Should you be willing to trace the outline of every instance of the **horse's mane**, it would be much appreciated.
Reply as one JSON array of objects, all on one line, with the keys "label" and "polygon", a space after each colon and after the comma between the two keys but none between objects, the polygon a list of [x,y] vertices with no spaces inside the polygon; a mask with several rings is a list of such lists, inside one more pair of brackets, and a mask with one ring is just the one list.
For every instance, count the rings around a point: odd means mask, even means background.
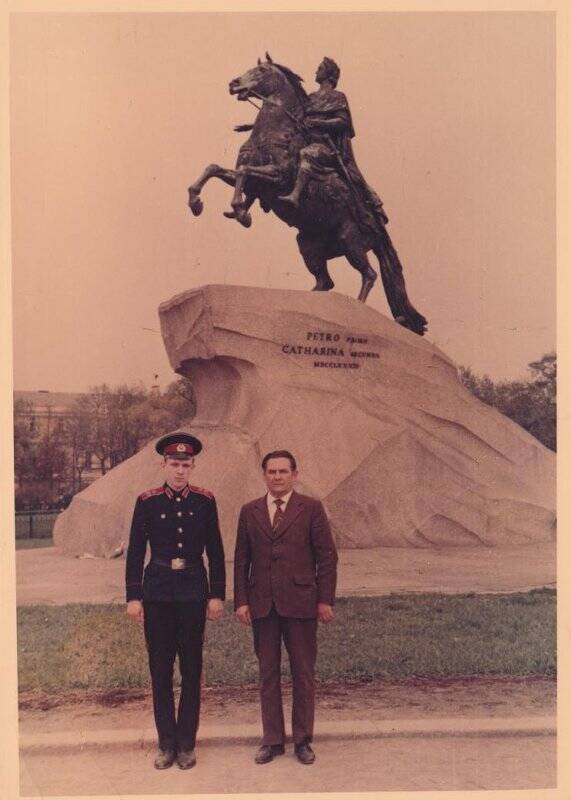
[{"label": "horse's mane", "polygon": [[273,65],[282,72],[296,93],[298,98],[305,107],[308,97],[308,96],[302,85],[303,79],[287,67],[273,62]]}]

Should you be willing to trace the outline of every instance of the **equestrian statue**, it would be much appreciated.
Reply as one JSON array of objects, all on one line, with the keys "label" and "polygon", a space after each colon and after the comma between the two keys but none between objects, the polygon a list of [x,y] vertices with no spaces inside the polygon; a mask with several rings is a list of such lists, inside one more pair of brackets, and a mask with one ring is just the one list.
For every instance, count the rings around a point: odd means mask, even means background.
[{"label": "equestrian statue", "polygon": [[[377,276],[368,259],[368,252],[372,250],[379,261],[381,277],[389,306],[396,322],[422,336],[428,321],[412,305],[407,295],[401,263],[386,229],[388,220],[379,197],[367,183],[356,163],[351,145],[354,132],[348,103],[344,94],[336,89],[341,70],[332,59],[325,57],[314,75],[320,90],[308,95],[302,86],[302,79],[288,68],[273,62],[266,52],[266,60],[229,83],[230,94],[255,105],[258,110],[255,123],[235,126],[236,132],[250,132],[250,136],[240,148],[235,170],[210,164],[197,181],[189,187],[189,207],[196,217],[202,212],[201,190],[208,180],[215,177],[234,187],[231,210],[223,213],[247,228],[252,224],[251,207],[256,199],[265,212],[272,211],[287,224],[298,229],[297,242],[306,266],[315,279],[314,291],[329,291],[334,285],[326,266],[329,259],[344,256],[361,275],[360,301],[365,302]],[[262,102],[259,107],[252,98]]]}]

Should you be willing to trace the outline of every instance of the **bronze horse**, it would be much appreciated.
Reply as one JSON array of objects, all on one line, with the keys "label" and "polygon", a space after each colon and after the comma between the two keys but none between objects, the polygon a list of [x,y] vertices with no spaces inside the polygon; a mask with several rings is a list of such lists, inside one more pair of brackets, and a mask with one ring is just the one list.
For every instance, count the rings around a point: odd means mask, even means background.
[{"label": "bronze horse", "polygon": [[272,211],[287,224],[298,229],[297,241],[300,252],[309,271],[315,278],[314,290],[325,291],[332,289],[334,285],[327,268],[327,260],[343,255],[361,275],[362,284],[358,299],[364,303],[377,277],[366,254],[372,249],[379,262],[382,281],[392,314],[400,324],[421,335],[425,332],[427,321],[411,304],[407,296],[401,263],[383,224],[376,224],[356,196],[352,186],[338,173],[328,174],[310,182],[298,208],[279,198],[293,187],[301,148],[309,142],[303,124],[306,95],[299,77],[286,67],[276,64],[267,55],[268,59],[229,83],[230,92],[240,100],[258,98],[263,102],[253,126],[238,126],[237,130],[252,130],[249,139],[241,146],[235,171],[215,164],[209,165],[199,179],[189,187],[189,207],[196,217],[204,210],[200,192],[209,179],[215,177],[234,187],[231,212],[225,212],[225,216],[235,219],[248,228],[252,222],[249,209],[257,198],[264,212]]}]

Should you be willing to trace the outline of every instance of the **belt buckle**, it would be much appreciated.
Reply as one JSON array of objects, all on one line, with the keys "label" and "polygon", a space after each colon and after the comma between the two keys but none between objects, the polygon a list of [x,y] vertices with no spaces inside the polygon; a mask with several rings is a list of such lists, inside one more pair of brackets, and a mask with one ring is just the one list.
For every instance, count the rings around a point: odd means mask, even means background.
[{"label": "belt buckle", "polygon": [[171,559],[171,569],[176,570],[184,569],[186,566],[186,560],[182,558],[175,558]]}]

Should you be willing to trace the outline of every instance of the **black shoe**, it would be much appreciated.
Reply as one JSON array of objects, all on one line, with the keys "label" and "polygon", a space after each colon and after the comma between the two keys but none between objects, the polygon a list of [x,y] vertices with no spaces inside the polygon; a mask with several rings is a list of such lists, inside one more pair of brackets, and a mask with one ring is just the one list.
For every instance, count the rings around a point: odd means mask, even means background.
[{"label": "black shoe", "polygon": [[307,742],[295,745],[294,751],[297,758],[302,764],[309,765],[314,763],[315,759],[315,754],[310,745]]},{"label": "black shoe", "polygon": [[194,749],[189,750],[179,750],[176,757],[177,763],[180,769],[189,769],[193,767],[196,763],[196,757]]},{"label": "black shoe", "polygon": [[174,749],[162,749],[160,748],[154,762],[154,767],[157,769],[165,769],[171,767],[174,762],[176,758],[176,753]]},{"label": "black shoe", "polygon": [[254,760],[258,764],[264,764],[270,762],[275,756],[284,754],[285,748],[283,744],[279,745],[263,745],[259,747]]}]

